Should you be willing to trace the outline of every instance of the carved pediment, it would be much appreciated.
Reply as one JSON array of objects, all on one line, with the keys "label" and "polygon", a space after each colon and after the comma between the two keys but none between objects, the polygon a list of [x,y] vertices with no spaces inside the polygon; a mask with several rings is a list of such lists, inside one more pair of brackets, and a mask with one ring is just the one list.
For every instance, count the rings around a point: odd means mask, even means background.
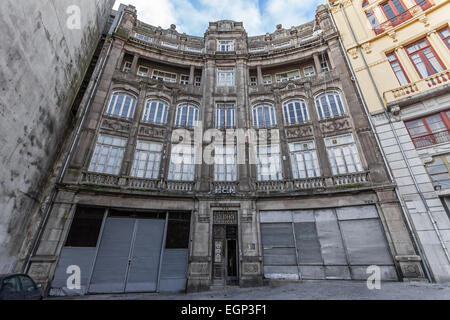
[{"label": "carved pediment", "polygon": [[110,131],[127,133],[129,132],[131,128],[131,124],[127,122],[123,122],[119,120],[110,119],[108,118],[104,118],[102,122],[101,128],[106,130],[110,130]]}]

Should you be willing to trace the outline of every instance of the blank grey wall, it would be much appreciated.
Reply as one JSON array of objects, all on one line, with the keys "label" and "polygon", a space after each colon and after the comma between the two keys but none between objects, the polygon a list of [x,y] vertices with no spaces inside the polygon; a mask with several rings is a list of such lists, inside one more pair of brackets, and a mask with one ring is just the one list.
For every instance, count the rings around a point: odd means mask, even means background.
[{"label": "blank grey wall", "polygon": [[[109,16],[115,0],[0,0],[0,83],[0,273],[12,271],[16,264],[21,247],[32,238],[39,220],[38,207],[42,192],[56,157],[70,118],[70,110],[98,42],[105,23]],[[74,4],[81,9],[81,29],[68,29],[67,21],[73,13],[67,9]]]}]

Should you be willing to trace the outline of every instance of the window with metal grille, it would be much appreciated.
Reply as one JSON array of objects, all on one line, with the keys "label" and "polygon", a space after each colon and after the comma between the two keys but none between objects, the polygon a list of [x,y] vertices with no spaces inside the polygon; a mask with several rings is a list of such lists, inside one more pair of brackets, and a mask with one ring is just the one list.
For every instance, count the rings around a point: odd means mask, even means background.
[{"label": "window with metal grille", "polygon": [[353,135],[351,134],[341,136],[326,138],[325,143],[328,156],[333,175],[347,174],[349,173],[362,172],[363,170],[357,147]]},{"label": "window with metal grille", "polygon": [[135,97],[123,92],[114,92],[111,97],[109,105],[107,109],[106,114],[110,116],[128,119],[133,119],[136,106],[136,99]]},{"label": "window with metal grille", "polygon": [[162,154],[163,146],[159,143],[150,142],[146,141],[140,141],[138,140],[136,149],[135,151],[133,164],[131,172],[132,177],[152,179],[159,179],[160,166]]},{"label": "window with metal grille", "polygon": [[300,124],[309,121],[309,117],[305,100],[301,99],[293,99],[287,101],[283,103],[283,107],[285,122],[286,125]]},{"label": "window with metal grille", "polygon": [[320,119],[333,118],[331,117],[341,116],[345,114],[345,109],[339,92],[335,91],[328,91],[316,96],[315,101],[318,114]]},{"label": "window with metal grille", "polygon": [[413,142],[416,148],[427,147],[436,144],[445,143],[450,141],[449,129],[450,127],[450,111],[445,111],[440,113],[431,115],[418,119],[412,120],[405,122],[407,128]]},{"label": "window with metal grille", "polygon": [[157,99],[149,99],[146,103],[143,115],[142,121],[149,123],[159,124],[160,125],[167,124],[169,104],[163,100]]},{"label": "window with metal grille", "polygon": [[101,173],[115,175],[119,175],[127,142],[127,138],[123,138],[100,134],[98,138],[96,146],[90,163],[89,170],[91,172]]},{"label": "window with metal grille", "polygon": [[291,162],[292,170],[294,179],[302,179],[316,177],[320,177],[320,170],[315,143],[314,141],[301,141],[303,142],[290,143],[289,146]]}]

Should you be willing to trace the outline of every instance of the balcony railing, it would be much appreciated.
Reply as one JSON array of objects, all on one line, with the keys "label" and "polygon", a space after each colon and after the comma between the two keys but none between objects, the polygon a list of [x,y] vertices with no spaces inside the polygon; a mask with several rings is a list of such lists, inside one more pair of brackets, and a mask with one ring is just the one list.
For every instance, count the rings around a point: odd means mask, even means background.
[{"label": "balcony railing", "polygon": [[415,5],[411,7],[406,9],[405,11],[398,15],[392,18],[388,19],[377,25],[372,28],[377,35],[390,28],[398,25],[408,20],[435,5],[431,0],[423,0]]},{"label": "balcony railing", "polygon": [[281,181],[257,181],[256,184],[256,189],[261,192],[279,192],[288,191],[288,187],[286,181],[285,181],[279,180]]},{"label": "balcony railing", "polygon": [[326,186],[325,183],[325,178],[321,177],[316,177],[318,178],[310,178],[294,180],[293,183],[293,188],[296,190],[303,190],[314,189],[323,188]]},{"label": "balcony railing", "polygon": [[437,144],[444,143],[446,143],[450,141],[450,130],[446,130],[444,131],[436,132],[428,135],[417,137],[412,138],[412,140],[416,148],[420,148],[427,147]]},{"label": "balcony railing", "polygon": [[365,172],[359,172],[333,176],[333,182],[335,186],[341,186],[359,184],[369,182],[369,175],[368,177],[369,172],[367,171],[363,171]]},{"label": "balcony railing", "polygon": [[406,97],[408,97],[418,93],[424,92],[432,88],[436,88],[444,85],[450,82],[450,68],[441,72],[407,85],[400,87],[384,92],[384,97],[387,103]]}]

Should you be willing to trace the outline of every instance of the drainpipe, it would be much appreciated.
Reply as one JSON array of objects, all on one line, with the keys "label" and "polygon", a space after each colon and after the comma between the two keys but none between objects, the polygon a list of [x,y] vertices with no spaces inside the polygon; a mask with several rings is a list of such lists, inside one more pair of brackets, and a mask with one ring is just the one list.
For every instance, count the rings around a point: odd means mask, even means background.
[{"label": "drainpipe", "polygon": [[[113,40],[111,40],[106,54],[101,64],[101,66],[95,79],[94,84],[85,109],[83,111],[82,117],[77,128],[76,133],[71,142],[69,152],[66,158],[62,169],[58,175],[57,184],[62,182],[73,152],[77,143],[87,114],[92,100],[107,61],[108,61],[112,47]],[[35,238],[34,238],[32,247],[26,258],[26,264],[23,270],[23,273],[27,274],[29,270],[31,262],[31,259],[36,253],[38,245],[42,237],[43,232],[47,223],[56,197],[57,192],[56,185],[52,190],[49,203],[48,203],[44,218],[41,222]],[[111,36],[116,32],[122,20],[124,12],[124,6],[122,3],[118,11],[119,15],[116,18],[111,29],[110,28],[109,35]]]},{"label": "drainpipe", "polygon": [[[387,111],[379,90],[373,77],[359,43],[355,35],[353,28],[350,23],[347,15],[341,3],[338,3],[340,9],[345,18],[348,27],[356,44],[372,83],[376,91],[378,100],[382,106],[384,114],[387,119],[403,158],[407,166],[408,171],[412,178],[415,187],[424,205],[428,215],[432,223],[448,261],[450,262],[450,256],[440,233],[435,220],[432,215],[430,209],[413,173],[411,167],[393,124],[391,119]],[[352,66],[349,60],[344,46],[340,37],[339,38],[339,42],[342,49],[345,53],[344,55],[353,77],[354,77],[357,89],[360,96],[372,130],[375,134],[376,140],[379,148],[382,153],[384,162],[390,177],[391,181],[394,181],[392,172],[390,167],[387,163],[386,156],[381,144],[378,133],[374,128],[373,122],[371,117],[369,111]],[[422,260],[426,275],[429,281],[433,282],[427,261],[418,242],[406,209],[396,185],[395,190],[396,194],[402,205],[402,210],[414,243]],[[331,13],[330,14],[335,30],[337,29],[334,19]]]}]

